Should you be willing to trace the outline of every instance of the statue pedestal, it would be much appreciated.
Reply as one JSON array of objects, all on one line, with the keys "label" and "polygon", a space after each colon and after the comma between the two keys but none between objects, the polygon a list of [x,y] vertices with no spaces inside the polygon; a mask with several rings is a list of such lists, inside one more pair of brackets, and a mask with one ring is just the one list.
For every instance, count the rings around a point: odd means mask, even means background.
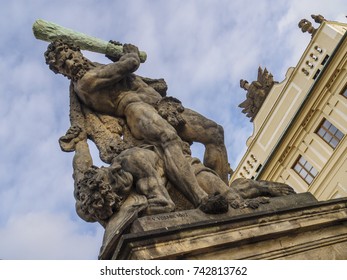
[{"label": "statue pedestal", "polygon": [[309,193],[273,198],[269,204],[261,205],[258,210],[244,209],[230,209],[228,213],[219,215],[207,215],[198,210],[191,210],[143,217],[135,219],[129,229],[118,238],[111,255],[107,258],[116,259],[244,259],[347,259],[347,198],[319,202]]}]

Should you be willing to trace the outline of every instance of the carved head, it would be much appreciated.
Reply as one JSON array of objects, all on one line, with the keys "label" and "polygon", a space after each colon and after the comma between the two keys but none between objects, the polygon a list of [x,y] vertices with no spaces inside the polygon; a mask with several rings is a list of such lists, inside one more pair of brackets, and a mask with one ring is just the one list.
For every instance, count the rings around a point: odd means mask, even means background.
[{"label": "carved head", "polygon": [[75,192],[76,204],[76,208],[77,212],[81,218],[89,222],[102,221],[107,221],[120,207],[120,206],[129,193],[133,183],[133,179],[131,174],[123,171],[120,168],[116,169],[108,167],[103,167],[99,168],[94,166],[84,173],[84,178],[77,183],[77,188]]},{"label": "carved head", "polygon": [[77,80],[83,76],[85,72],[89,69],[90,61],[84,57],[80,51],[79,47],[66,43],[60,40],[51,42],[48,47],[46,52],[44,54],[46,62],[51,70],[55,73],[59,73],[67,77],[72,80]]}]

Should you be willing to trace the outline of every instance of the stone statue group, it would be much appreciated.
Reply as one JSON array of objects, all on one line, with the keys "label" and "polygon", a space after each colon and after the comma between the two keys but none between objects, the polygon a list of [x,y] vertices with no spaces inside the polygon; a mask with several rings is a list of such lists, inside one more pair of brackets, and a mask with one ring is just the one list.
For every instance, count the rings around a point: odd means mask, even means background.
[{"label": "stone statue group", "polygon": [[[144,78],[134,73],[141,65],[139,50],[135,45],[123,44],[123,53],[117,56],[108,57],[112,60],[109,64],[101,64],[87,60],[78,47],[62,40],[57,40],[50,43],[45,54],[46,62],[52,71],[66,76],[70,81],[70,116],[71,126],[59,141],[62,150],[75,153],[73,161],[74,194],[76,201],[76,209],[79,216],[86,221],[99,223],[106,226],[109,219],[127,205],[135,205],[139,215],[148,215],[197,208],[208,214],[224,213],[233,208],[245,207],[256,208],[259,204],[268,202],[268,197],[285,195],[294,193],[293,189],[285,184],[245,179],[235,180],[229,187],[228,180],[229,166],[222,127],[198,113],[185,107],[175,98],[166,96],[167,86],[163,79]],[[87,140],[94,142],[99,151],[100,158],[107,166],[94,167]],[[191,155],[190,146],[193,142],[202,143],[205,147],[203,163]]]}]

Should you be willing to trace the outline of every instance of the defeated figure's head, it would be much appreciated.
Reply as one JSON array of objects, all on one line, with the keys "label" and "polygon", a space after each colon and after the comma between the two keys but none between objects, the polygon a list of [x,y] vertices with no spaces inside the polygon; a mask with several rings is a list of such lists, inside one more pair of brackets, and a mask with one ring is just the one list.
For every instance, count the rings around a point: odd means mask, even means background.
[{"label": "defeated figure's head", "polygon": [[81,218],[89,222],[101,221],[107,221],[114,213],[118,211],[122,203],[130,192],[133,182],[133,178],[131,174],[122,170],[121,168],[107,167],[100,167],[100,168],[93,166],[86,171],[82,180],[77,183],[77,187],[75,192],[76,204],[76,208],[77,212]]}]

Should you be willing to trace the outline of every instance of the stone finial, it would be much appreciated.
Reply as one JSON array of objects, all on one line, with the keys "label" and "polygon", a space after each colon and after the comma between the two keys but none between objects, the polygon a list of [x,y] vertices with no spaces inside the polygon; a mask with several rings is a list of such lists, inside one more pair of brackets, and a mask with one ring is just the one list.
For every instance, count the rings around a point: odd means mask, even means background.
[{"label": "stone finial", "polygon": [[312,25],[312,24],[309,20],[305,19],[303,19],[298,23],[298,27],[301,28],[301,29],[303,33],[307,32],[313,36],[316,31],[316,30]]},{"label": "stone finial", "polygon": [[312,19],[314,19],[315,22],[320,24],[324,22],[325,21],[327,20],[322,15],[318,14],[319,15],[311,15]]}]

